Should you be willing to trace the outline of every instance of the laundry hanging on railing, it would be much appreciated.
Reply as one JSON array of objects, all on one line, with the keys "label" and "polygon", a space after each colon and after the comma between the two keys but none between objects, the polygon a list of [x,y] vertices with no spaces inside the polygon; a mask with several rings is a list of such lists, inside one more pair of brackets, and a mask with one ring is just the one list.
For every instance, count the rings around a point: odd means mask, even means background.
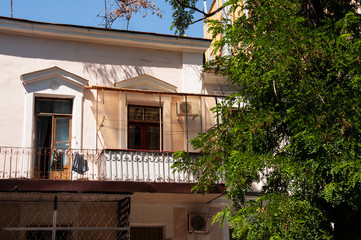
[{"label": "laundry hanging on railing", "polygon": [[54,150],[52,155],[51,166],[51,170],[54,171],[63,171],[64,169],[63,164],[65,156],[65,153],[60,150]]},{"label": "laundry hanging on railing", "polygon": [[75,152],[73,162],[72,170],[80,174],[84,174],[85,172],[89,170],[88,167],[87,161],[82,154],[79,154],[79,152]]}]

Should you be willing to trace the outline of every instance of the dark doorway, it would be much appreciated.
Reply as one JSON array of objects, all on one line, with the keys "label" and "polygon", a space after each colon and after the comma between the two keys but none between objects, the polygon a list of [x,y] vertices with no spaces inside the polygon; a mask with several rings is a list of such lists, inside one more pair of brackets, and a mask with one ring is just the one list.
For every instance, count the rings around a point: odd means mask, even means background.
[{"label": "dark doorway", "polygon": [[65,152],[66,150],[71,148],[71,130],[72,108],[72,99],[39,98],[36,98],[35,105],[35,117],[36,121],[35,126],[35,173],[39,178],[49,179],[50,170],[61,170],[63,167],[62,157],[58,162],[54,162],[55,158],[55,153],[61,152]]}]

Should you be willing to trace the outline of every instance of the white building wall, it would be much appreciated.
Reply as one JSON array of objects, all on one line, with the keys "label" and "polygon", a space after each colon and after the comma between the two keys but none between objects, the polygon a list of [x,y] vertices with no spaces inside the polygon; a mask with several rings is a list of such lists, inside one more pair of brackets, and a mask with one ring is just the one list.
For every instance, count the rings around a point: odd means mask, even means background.
[{"label": "white building wall", "polygon": [[186,52],[184,53],[183,54],[183,75],[182,92],[191,93],[201,93],[203,85],[202,76],[201,74],[203,61],[203,54],[199,53],[190,53]]},{"label": "white building wall", "polygon": [[[0,109],[2,113],[0,117],[0,146],[29,146],[29,135],[23,136],[26,128],[32,127],[33,123],[29,123],[29,117],[34,106],[29,103],[30,99],[35,97],[27,94],[20,78],[24,74],[49,68],[56,66],[89,81],[89,85],[98,85],[112,87],[114,83],[144,74],[148,74],[177,87],[178,91],[183,90],[187,92],[199,92],[201,83],[200,75],[198,71],[200,67],[191,61],[192,57],[200,57],[193,54],[183,54],[179,52],[116,46],[102,45],[69,41],[65,41],[13,35],[0,34],[0,46],[7,46],[0,48],[0,72],[4,74],[0,79],[0,86],[6,86],[7,91],[3,91],[0,97],[1,104]],[[74,147],[95,148],[95,110],[94,101],[96,97],[96,91],[84,90],[82,126],[83,132],[79,137],[79,132],[73,136]],[[125,147],[124,133],[119,136],[121,142],[121,146]],[[51,91],[45,89],[40,92],[52,95]],[[60,94],[65,95],[69,95],[65,90]],[[187,79],[187,83],[183,85],[183,78]],[[171,146],[165,146],[168,150]],[[78,121],[72,124],[79,124]]]},{"label": "white building wall", "polygon": [[[163,239],[168,240],[215,240],[228,239],[228,227],[221,228],[218,223],[212,225],[212,217],[222,209],[211,207],[210,205],[203,203],[190,203],[176,204],[168,202],[156,203],[142,203],[132,202],[131,213],[131,227],[163,227]],[[191,232],[188,228],[188,215],[189,213],[205,214],[207,222],[206,225],[206,231],[202,232]]]},{"label": "white building wall", "polygon": [[[75,40],[71,41],[59,40],[52,38],[31,37],[23,35],[13,35],[0,32],[0,86],[2,90],[0,97],[0,146],[27,147],[32,146],[34,125],[34,101],[36,96],[70,98],[74,99],[72,131],[72,147],[89,149],[102,148],[106,134],[96,126],[96,121],[101,122],[103,116],[102,111],[112,111],[113,121],[117,121],[121,124],[112,124],[113,129],[124,129],[114,135],[114,143],[121,148],[127,148],[126,131],[126,107],[128,103],[157,104],[157,96],[146,99],[138,99],[116,93],[112,94],[112,100],[117,103],[107,102],[107,109],[101,107],[102,103],[102,93],[96,90],[84,89],[80,86],[75,87],[57,76],[54,79],[48,76],[51,81],[57,81],[61,83],[59,87],[54,89],[40,81],[24,86],[21,79],[22,75],[51,68],[55,66],[88,81],[88,85],[96,85],[112,87],[117,82],[146,74],[177,87],[177,92],[192,93],[202,93],[203,83],[201,71],[203,58],[201,53],[165,50],[157,50],[149,48],[117,46],[82,42]],[[218,230],[209,230],[204,234],[187,233],[187,214],[193,212],[203,212],[210,213],[209,208],[205,202],[196,204],[174,204],[169,202],[164,204],[135,203],[132,207],[132,224],[137,225],[148,224],[163,224],[165,228],[165,239],[191,240],[196,239],[201,240],[220,239]],[[162,97],[163,117],[170,119],[162,125],[164,129],[163,150],[170,151],[175,148],[175,142],[181,142],[179,151],[184,149],[186,139],[181,134],[185,131],[184,117],[177,118],[175,111],[175,103],[172,99],[177,97],[166,96]],[[189,127],[192,132],[188,135],[189,140],[204,128],[205,122],[198,117],[189,117]],[[179,136],[172,136],[175,127],[180,131]],[[99,141],[95,141],[98,129],[101,133]],[[210,227],[211,216],[207,220]],[[194,102],[201,101],[197,98]],[[24,169],[30,168],[24,165]]]}]

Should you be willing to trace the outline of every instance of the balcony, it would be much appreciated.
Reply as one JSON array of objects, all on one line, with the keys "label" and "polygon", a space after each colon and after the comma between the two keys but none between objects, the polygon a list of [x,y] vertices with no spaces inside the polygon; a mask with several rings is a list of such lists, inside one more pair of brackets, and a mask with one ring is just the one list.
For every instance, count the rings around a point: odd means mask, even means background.
[{"label": "balcony", "polygon": [[[116,149],[112,150],[104,150],[98,151],[90,149],[65,149],[35,148],[0,147],[0,179],[21,179],[44,180],[62,180],[109,181],[132,182],[165,183],[195,183],[197,178],[185,172],[174,172],[171,167],[175,160],[173,152],[147,151],[123,150]],[[193,154],[195,159],[198,154]]]}]

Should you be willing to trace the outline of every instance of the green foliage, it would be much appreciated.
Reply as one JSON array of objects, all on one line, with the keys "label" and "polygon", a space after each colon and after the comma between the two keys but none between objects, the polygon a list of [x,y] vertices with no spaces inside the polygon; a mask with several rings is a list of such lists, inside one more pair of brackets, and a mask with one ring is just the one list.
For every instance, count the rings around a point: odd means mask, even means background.
[{"label": "green foliage", "polygon": [[[250,0],[247,3],[248,17],[242,14],[232,24],[226,19],[210,22],[213,36],[222,34],[223,38],[213,44],[219,51],[225,46],[232,46],[232,54],[225,56],[217,56],[215,60],[207,63],[205,67],[228,76],[230,83],[237,86],[239,90],[229,98],[229,103],[217,106],[213,111],[222,118],[222,123],[191,141],[193,145],[203,154],[197,161],[193,161],[180,153],[176,168],[190,171],[198,176],[199,181],[195,191],[208,191],[222,177],[225,181],[227,196],[233,203],[216,218],[230,222],[236,236],[246,239],[361,239],[361,85],[361,19],[354,11],[351,1],[341,0],[324,1]],[[253,202],[247,202],[245,196],[253,180],[267,179],[262,196]],[[231,10],[236,14],[242,6],[241,2],[231,1]],[[248,104],[235,112],[232,106],[239,101]],[[308,11],[312,2],[315,10],[312,14]],[[266,167],[273,170],[262,176]]]},{"label": "green foliage", "polygon": [[189,8],[195,8],[195,6],[197,2],[197,0],[166,0],[164,1],[169,2],[172,7],[173,11],[172,17],[174,18],[173,23],[171,27],[171,31],[174,27],[175,29],[175,34],[184,35],[185,31],[192,22],[194,18],[194,16],[195,10]]},{"label": "green foliage", "polygon": [[[282,194],[278,195],[274,194],[270,194],[259,197],[256,201],[250,201],[247,203],[247,207],[242,208],[232,215],[227,216],[229,223],[235,230],[235,238],[260,239],[329,239],[330,237],[329,231],[324,231],[323,228],[330,228],[330,226],[322,226],[326,219],[322,212],[318,209],[311,206],[309,202],[293,198],[286,194]],[[224,214],[231,212],[227,209],[216,216],[220,221]]]}]

